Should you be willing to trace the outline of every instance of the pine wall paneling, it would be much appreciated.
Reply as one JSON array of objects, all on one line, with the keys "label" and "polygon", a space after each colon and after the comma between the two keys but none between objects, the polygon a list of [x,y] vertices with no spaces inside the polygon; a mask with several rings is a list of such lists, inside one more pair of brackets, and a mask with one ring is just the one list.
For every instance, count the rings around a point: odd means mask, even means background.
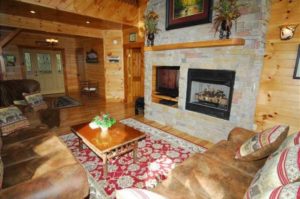
[{"label": "pine wall paneling", "polygon": [[290,126],[290,130],[289,133],[293,133],[300,130],[300,80],[293,79],[293,76],[298,47],[300,43],[300,28],[296,29],[295,36],[291,40],[283,41],[279,39],[279,26],[285,24],[300,24],[300,0],[285,0],[281,1],[277,0],[272,0],[271,13],[266,40],[266,48],[264,60],[264,65],[261,78],[260,88],[256,111],[255,120],[258,130],[262,130],[277,124],[286,124]]}]

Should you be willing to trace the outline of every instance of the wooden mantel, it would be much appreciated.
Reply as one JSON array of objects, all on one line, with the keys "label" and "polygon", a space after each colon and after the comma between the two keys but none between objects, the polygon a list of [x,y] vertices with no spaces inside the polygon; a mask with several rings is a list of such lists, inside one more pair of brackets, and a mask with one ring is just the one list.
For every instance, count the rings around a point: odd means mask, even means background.
[{"label": "wooden mantel", "polygon": [[161,45],[149,47],[145,47],[144,50],[145,51],[156,51],[171,50],[178,49],[197,48],[216,47],[236,46],[241,46],[245,44],[245,40],[241,38],[233,38],[235,39],[216,40],[212,40],[193,42],[181,43],[171,44]]}]

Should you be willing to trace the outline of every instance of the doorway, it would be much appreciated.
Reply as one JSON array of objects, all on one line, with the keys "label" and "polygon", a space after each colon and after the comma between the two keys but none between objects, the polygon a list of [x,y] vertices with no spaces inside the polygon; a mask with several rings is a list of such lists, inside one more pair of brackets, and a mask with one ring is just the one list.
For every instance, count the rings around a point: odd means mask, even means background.
[{"label": "doorway", "polygon": [[125,78],[125,102],[128,103],[134,103],[138,97],[143,97],[144,95],[144,58],[143,45],[135,47],[126,47],[124,48],[125,56],[125,65],[124,70]]},{"label": "doorway", "polygon": [[39,49],[23,48],[22,52],[24,59],[24,65],[25,69],[24,71],[26,79],[34,79],[40,83],[41,91],[42,94],[46,94],[65,93],[64,70],[63,58],[63,54],[61,50],[47,50]]}]

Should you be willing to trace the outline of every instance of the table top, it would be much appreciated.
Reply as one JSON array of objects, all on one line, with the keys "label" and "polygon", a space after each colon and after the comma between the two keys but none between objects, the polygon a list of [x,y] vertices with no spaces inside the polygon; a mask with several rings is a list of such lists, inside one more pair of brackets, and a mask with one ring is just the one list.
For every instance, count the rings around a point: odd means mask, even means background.
[{"label": "table top", "polygon": [[135,129],[131,127],[125,125],[121,123],[118,122],[109,128],[107,133],[103,133],[100,128],[92,129],[89,125],[89,123],[85,123],[77,125],[71,127],[71,130],[81,138],[83,142],[91,148],[94,152],[103,153],[108,152],[114,149],[126,144],[146,137],[146,134]]}]

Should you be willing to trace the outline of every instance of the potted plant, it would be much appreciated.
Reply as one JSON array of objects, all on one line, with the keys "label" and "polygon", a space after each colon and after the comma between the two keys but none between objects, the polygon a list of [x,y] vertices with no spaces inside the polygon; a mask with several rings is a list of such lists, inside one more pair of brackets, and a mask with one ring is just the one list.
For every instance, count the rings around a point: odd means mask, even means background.
[{"label": "potted plant", "polygon": [[232,25],[232,21],[235,20],[241,16],[241,14],[239,10],[242,5],[243,7],[243,4],[239,4],[238,5],[237,0],[221,0],[213,7],[216,12],[213,24],[216,33],[217,32],[219,31],[219,38],[222,39],[226,37],[226,39],[229,39],[231,32]]},{"label": "potted plant", "polygon": [[110,117],[109,114],[104,114],[101,116],[97,116],[94,118],[93,118],[92,122],[96,125],[101,128],[101,132],[106,133],[109,127],[110,128],[114,123],[115,125],[116,121],[115,119]]},{"label": "potted plant", "polygon": [[157,34],[159,30],[157,27],[158,21],[159,16],[153,11],[149,11],[144,17],[144,22],[145,30],[147,37],[147,46],[153,46],[154,44],[154,42],[155,34]]}]

